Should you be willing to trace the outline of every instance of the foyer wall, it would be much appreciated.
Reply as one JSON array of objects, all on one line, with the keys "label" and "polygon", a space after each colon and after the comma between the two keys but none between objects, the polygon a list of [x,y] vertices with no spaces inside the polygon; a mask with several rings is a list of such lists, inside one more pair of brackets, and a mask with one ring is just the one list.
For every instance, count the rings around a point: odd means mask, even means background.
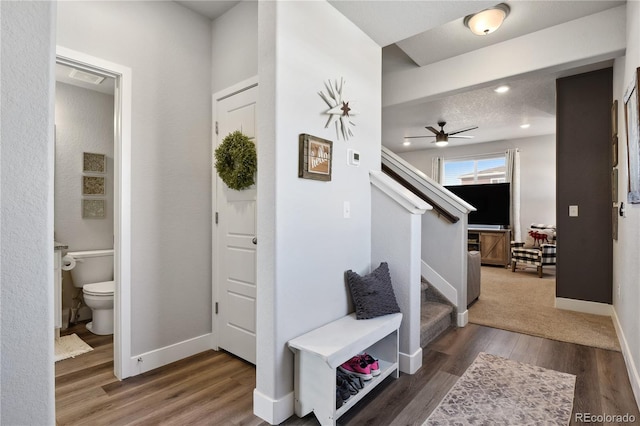
[{"label": "foyer wall", "polygon": [[618,100],[619,146],[619,163],[618,198],[624,203],[626,210],[625,217],[619,217],[618,240],[613,242],[613,304],[621,334],[621,343],[631,384],[635,394],[636,402],[640,405],[640,312],[637,307],[640,302],[640,287],[637,280],[640,275],[640,263],[637,256],[640,251],[640,205],[631,205],[626,202],[628,177],[626,135],[624,120],[623,94],[633,80],[636,70],[640,65],[640,1],[627,1],[626,38],[627,42],[626,57],[616,60],[614,67],[614,85],[613,98]]},{"label": "foyer wall", "polygon": [[58,45],[132,68],[131,221],[131,353],[137,355],[182,342],[211,332],[211,109],[211,21],[173,2],[81,2],[58,2]]},{"label": "foyer wall", "polygon": [[[258,275],[257,344],[257,381],[254,396],[254,413],[273,423],[278,423],[293,414],[293,353],[285,346],[288,340],[347,314],[351,310],[344,278],[345,271],[351,269],[360,273],[369,272],[371,255],[371,192],[368,170],[380,170],[381,48],[327,2],[259,2],[259,62],[260,96],[257,131],[261,136],[258,177]],[[306,133],[333,141],[332,181],[324,182],[298,178],[298,135]],[[354,135],[348,142],[337,138],[335,127],[325,128],[327,106],[317,93],[325,90],[325,82],[341,78],[345,81],[344,98],[358,114],[354,118]],[[347,166],[347,148],[358,150],[361,155],[360,167]],[[343,202],[350,202],[351,218],[343,218]]]},{"label": "foyer wall", "polygon": [[211,22],[212,33],[212,93],[216,93],[246,79],[256,76],[258,72],[258,1],[242,1],[223,15]]},{"label": "foyer wall", "polygon": [[[1,81],[0,114],[2,118],[0,129],[0,255],[1,262],[0,280],[0,423],[8,425],[55,425],[53,293],[53,218],[52,214],[53,190],[53,139],[55,2],[12,2],[0,1]],[[25,70],[30,70],[29,78],[25,78]]]}]

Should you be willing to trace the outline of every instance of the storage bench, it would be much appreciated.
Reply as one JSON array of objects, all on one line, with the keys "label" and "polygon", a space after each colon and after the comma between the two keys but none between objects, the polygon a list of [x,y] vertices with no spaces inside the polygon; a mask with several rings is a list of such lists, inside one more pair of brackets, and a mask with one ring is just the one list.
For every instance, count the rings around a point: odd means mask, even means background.
[{"label": "storage bench", "polygon": [[[295,414],[301,418],[313,411],[321,425],[336,424],[337,419],[360,400],[387,377],[393,374],[396,379],[399,375],[398,363],[399,341],[398,332],[402,319],[402,313],[397,313],[366,320],[357,320],[354,314],[348,315],[289,341],[288,345],[295,355],[295,376],[294,380],[295,404]],[[366,382],[364,388],[344,402],[342,406],[336,409],[336,369],[352,357],[364,351],[379,360],[381,374]]]}]

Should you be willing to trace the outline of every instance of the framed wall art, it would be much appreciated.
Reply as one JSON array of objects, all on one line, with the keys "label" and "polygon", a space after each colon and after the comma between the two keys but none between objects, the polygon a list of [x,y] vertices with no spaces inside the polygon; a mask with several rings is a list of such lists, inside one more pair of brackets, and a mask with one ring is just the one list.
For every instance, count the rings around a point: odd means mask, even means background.
[{"label": "framed wall art", "polygon": [[105,195],[105,178],[100,176],[83,176],[82,193],[84,195]]},{"label": "framed wall art", "polygon": [[105,212],[106,214],[105,205],[105,199],[82,199],[82,217],[87,219],[98,218],[105,218]]},{"label": "framed wall art", "polygon": [[306,134],[299,134],[299,166],[298,177],[303,178],[324,181],[331,181],[332,163],[332,152],[333,142],[331,141]]},{"label": "framed wall art", "polygon": [[627,198],[628,202],[636,204],[640,203],[640,119],[638,114],[640,109],[638,91],[638,83],[640,75],[640,68],[637,68],[633,79],[626,91],[624,96],[625,112],[625,122],[627,138],[628,168],[628,194]]},{"label": "framed wall art", "polygon": [[106,173],[106,155],[102,154],[83,152],[83,172],[88,173]]}]

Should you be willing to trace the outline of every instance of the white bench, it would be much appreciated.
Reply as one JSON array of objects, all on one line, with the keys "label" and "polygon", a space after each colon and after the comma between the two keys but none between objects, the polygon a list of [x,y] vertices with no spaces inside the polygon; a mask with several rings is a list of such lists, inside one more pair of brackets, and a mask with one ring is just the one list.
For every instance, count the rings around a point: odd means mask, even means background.
[{"label": "white bench", "polygon": [[[387,377],[392,374],[396,379],[399,375],[398,362],[399,341],[398,332],[402,319],[402,313],[397,313],[366,320],[357,320],[354,314],[348,315],[289,341],[288,345],[295,354],[295,414],[301,418],[313,411],[321,425],[336,424],[337,419],[354,405]],[[379,361],[381,374],[365,382],[365,387],[356,394],[351,396],[340,408],[336,409],[336,368],[353,356],[366,351]]]}]

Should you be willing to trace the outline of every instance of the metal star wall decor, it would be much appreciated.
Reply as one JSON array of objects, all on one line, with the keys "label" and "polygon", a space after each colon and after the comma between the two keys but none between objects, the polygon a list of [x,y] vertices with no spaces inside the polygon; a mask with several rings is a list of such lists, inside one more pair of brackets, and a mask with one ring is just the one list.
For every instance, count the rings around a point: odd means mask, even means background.
[{"label": "metal star wall decor", "polygon": [[353,133],[350,127],[356,124],[350,119],[358,113],[349,105],[349,101],[343,101],[343,91],[345,83],[341,77],[340,83],[336,80],[332,83],[330,79],[324,84],[328,94],[321,92],[317,92],[330,108],[324,113],[329,115],[325,128],[329,127],[333,122],[335,124],[338,140],[341,134],[346,142]]}]

